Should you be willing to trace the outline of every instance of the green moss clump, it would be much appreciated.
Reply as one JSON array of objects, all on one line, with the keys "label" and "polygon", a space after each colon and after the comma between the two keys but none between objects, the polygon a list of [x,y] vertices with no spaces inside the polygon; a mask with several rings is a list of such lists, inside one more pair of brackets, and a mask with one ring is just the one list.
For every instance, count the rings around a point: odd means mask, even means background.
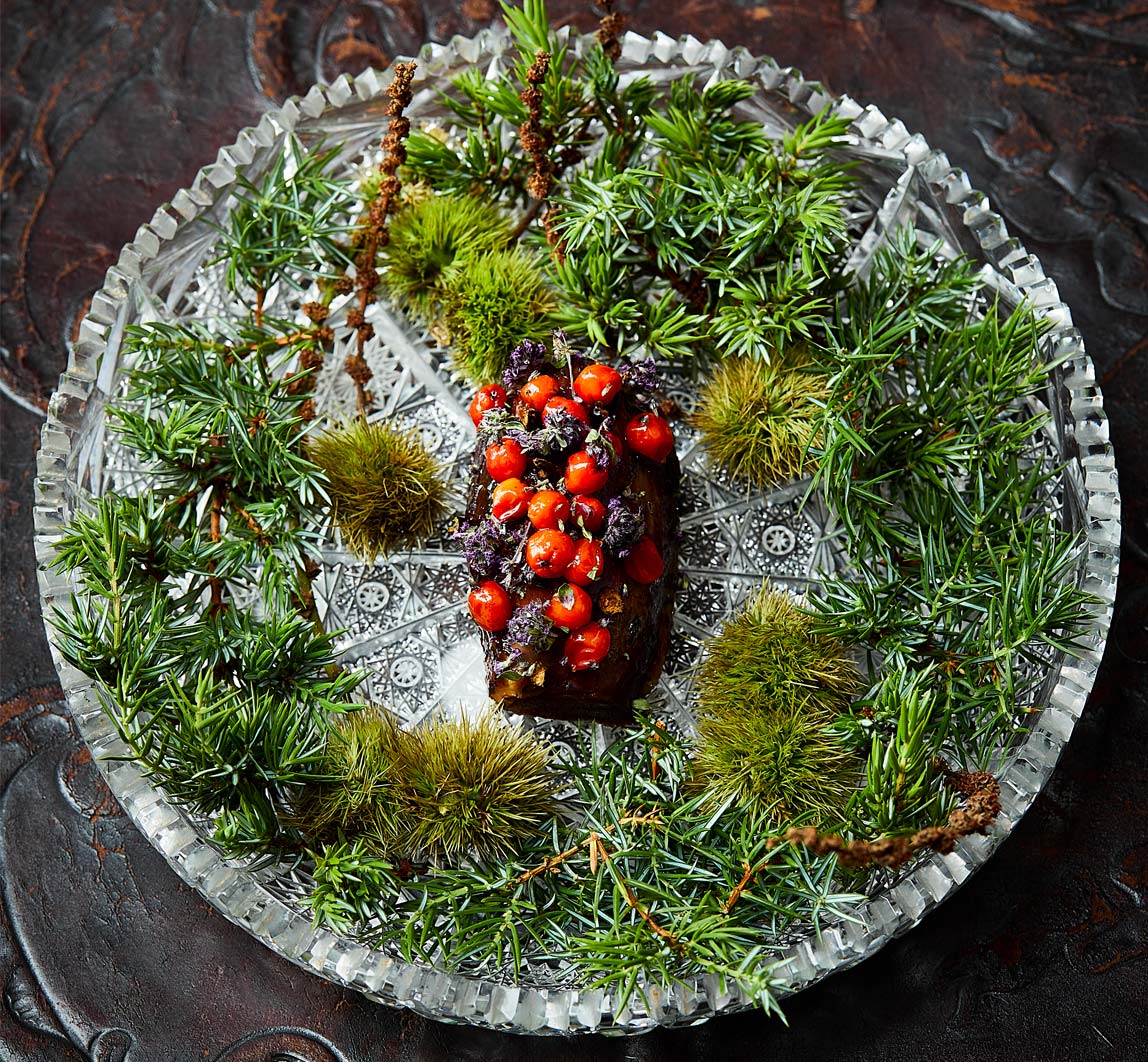
[{"label": "green moss clump", "polygon": [[557,777],[549,768],[547,748],[528,732],[515,729],[493,712],[471,722],[465,718],[435,721],[415,732],[415,740],[405,747],[401,765],[408,832],[405,843],[412,854],[425,858],[450,860],[471,851],[480,858],[496,858],[512,852],[516,841],[535,832],[545,817],[554,811]]},{"label": "green moss clump", "polygon": [[758,813],[777,824],[801,816],[822,825],[841,821],[850,795],[858,787],[859,767],[857,759],[828,728],[835,714],[807,705],[790,705],[776,712],[705,718],[699,725],[699,742],[694,762],[696,775],[711,795],[710,804],[716,807],[732,795],[737,806]]},{"label": "green moss clump", "polygon": [[396,299],[426,318],[432,318],[443,297],[447,278],[469,260],[505,247],[511,236],[511,223],[495,208],[482,200],[468,196],[431,195],[423,198],[416,198],[396,214],[390,224],[388,244],[385,249],[385,266],[381,273],[384,285]]},{"label": "green moss clump", "polygon": [[811,620],[785,594],[766,586],[710,641],[698,674],[698,732],[694,761],[694,779],[709,792],[714,806],[733,796],[739,806],[777,822],[807,815],[822,823],[841,819],[849,794],[859,780],[859,764],[829,727],[859,688],[857,671],[836,642],[813,633]]},{"label": "green moss clump", "polygon": [[396,717],[384,709],[367,707],[340,718],[333,727],[327,741],[322,772],[331,780],[306,789],[292,816],[292,824],[312,838],[360,834],[369,836],[379,845],[386,845],[395,834],[399,821],[401,791],[397,766],[401,747],[407,739]]},{"label": "green moss clump", "polygon": [[815,439],[821,411],[818,403],[829,396],[824,377],[787,363],[771,363],[745,356],[721,361],[703,388],[691,423],[701,431],[703,444],[712,461],[735,477],[761,488],[807,473],[812,467],[806,450]]},{"label": "green moss clump", "polygon": [[485,859],[508,855],[518,840],[533,833],[556,808],[557,775],[550,769],[547,747],[530,733],[513,727],[494,711],[476,719],[441,719],[407,732],[393,713],[372,706],[338,720],[329,737],[323,766],[326,780],[305,790],[291,817],[290,824],[315,841],[326,842],[336,837],[358,837],[373,850],[395,857],[450,860],[469,854]]},{"label": "green moss clump", "polygon": [[370,562],[379,554],[426,539],[447,511],[447,489],[441,477],[440,467],[413,432],[405,432],[384,423],[357,421],[317,436],[309,443],[309,456],[325,473],[334,518],[349,549]]},{"label": "green moss clump", "polygon": [[472,383],[480,385],[497,380],[505,368],[511,351],[525,339],[544,339],[551,330],[554,301],[535,259],[522,251],[516,249],[496,251],[468,259],[448,277],[444,295],[445,317],[455,364]]}]

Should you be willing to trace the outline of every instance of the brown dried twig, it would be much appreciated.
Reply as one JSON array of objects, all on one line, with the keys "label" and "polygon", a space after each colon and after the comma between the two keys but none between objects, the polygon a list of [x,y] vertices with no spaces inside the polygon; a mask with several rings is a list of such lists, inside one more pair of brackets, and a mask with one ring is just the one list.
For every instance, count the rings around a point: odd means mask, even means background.
[{"label": "brown dried twig", "polygon": [[527,86],[519,96],[526,106],[528,114],[527,120],[520,125],[518,132],[524,150],[532,160],[533,170],[526,184],[528,192],[538,201],[546,199],[553,187],[554,173],[554,163],[549,154],[553,144],[553,133],[543,125],[543,99],[541,87],[549,71],[551,56],[548,52],[538,51],[527,73]]},{"label": "brown dried twig", "polygon": [[[835,854],[841,866],[852,869],[876,865],[894,868],[901,866],[919,851],[930,849],[945,854],[951,852],[960,838],[976,832],[984,833],[1000,812],[1000,787],[995,777],[989,772],[945,771],[946,782],[953,790],[965,797],[964,805],[951,811],[946,825],[926,827],[909,836],[848,841],[836,834],[821,835],[814,827],[791,828],[782,836],[768,839],[767,848],[773,849],[785,842],[802,845],[815,855]],[[754,878],[766,868],[770,861],[769,856],[756,867],[745,864],[745,874],[722,905],[722,910],[727,913],[746,890]]]},{"label": "brown dried twig", "polygon": [[599,5],[604,13],[600,20],[598,29],[595,33],[595,39],[612,62],[616,62],[621,54],[621,45],[619,39],[625,28],[625,17],[614,10],[614,0],[603,0]]},{"label": "brown dried twig", "polygon": [[[376,195],[369,206],[366,222],[358,235],[358,249],[355,259],[356,274],[353,287],[358,296],[358,306],[347,313],[346,324],[356,330],[356,351],[345,360],[344,369],[355,383],[359,415],[365,417],[368,404],[366,385],[373,375],[364,357],[364,345],[373,335],[373,327],[365,319],[366,310],[379,283],[376,265],[379,250],[388,242],[387,217],[397,209],[401,181],[396,173],[407,157],[405,140],[410,130],[410,121],[402,114],[413,98],[412,83],[415,67],[414,62],[396,64],[392,81],[387,90],[390,101],[386,111],[391,120],[381,145],[386,154],[379,167],[383,175]],[[344,290],[348,290],[344,277]]]},{"label": "brown dried twig", "polygon": [[[600,835],[592,831],[585,839],[569,849],[547,857],[539,864],[521,873],[514,879],[516,883],[523,884],[544,873],[557,873],[558,869],[566,860],[575,855],[584,848],[589,849],[591,873],[596,873],[601,846]],[[607,831],[612,832],[617,826],[642,825],[657,827],[663,825],[657,808],[649,812],[628,814],[621,817],[616,824],[607,827]]]}]

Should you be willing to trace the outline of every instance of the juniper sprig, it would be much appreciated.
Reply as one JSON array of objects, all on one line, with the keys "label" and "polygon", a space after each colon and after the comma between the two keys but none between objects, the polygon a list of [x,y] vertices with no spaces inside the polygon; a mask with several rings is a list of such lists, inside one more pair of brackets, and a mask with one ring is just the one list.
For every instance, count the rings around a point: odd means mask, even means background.
[{"label": "juniper sprig", "polygon": [[225,262],[227,286],[234,292],[250,289],[255,324],[261,325],[265,293],[277,279],[298,291],[305,276],[332,277],[349,262],[344,246],[352,227],[350,214],[355,200],[346,183],[330,176],[331,164],[338,152],[308,150],[292,135],[257,183],[244,173],[237,174],[232,208],[225,225],[219,226],[219,253],[212,263]]}]

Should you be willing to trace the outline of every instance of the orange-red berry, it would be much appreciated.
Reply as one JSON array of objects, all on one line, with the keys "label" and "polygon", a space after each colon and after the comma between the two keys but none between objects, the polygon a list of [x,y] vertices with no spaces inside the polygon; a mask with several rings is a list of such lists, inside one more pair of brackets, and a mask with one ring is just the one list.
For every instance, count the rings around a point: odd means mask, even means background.
[{"label": "orange-red berry", "polygon": [[636,416],[629,421],[625,430],[626,441],[631,448],[641,455],[655,462],[663,462],[674,449],[674,439],[672,429],[666,420],[654,413],[646,412]]},{"label": "orange-red berry", "polygon": [[529,406],[537,411],[541,412],[549,399],[557,393],[559,388],[559,383],[553,376],[542,374],[529,379],[520,389],[520,395]]},{"label": "orange-red berry", "polygon": [[566,582],[555,593],[545,607],[544,614],[557,626],[567,631],[574,630],[584,626],[590,622],[593,610],[593,603],[589,594],[579,587]]},{"label": "orange-red berry", "polygon": [[501,386],[494,384],[490,384],[480,388],[470,404],[468,412],[476,427],[481,425],[482,416],[491,409],[505,407],[507,398],[505,390]]},{"label": "orange-red berry", "polygon": [[611,640],[610,631],[599,623],[591,623],[575,631],[567,637],[564,647],[564,661],[574,672],[594,668],[605,658],[609,651]]},{"label": "orange-red berry", "polygon": [[606,509],[602,502],[596,498],[588,495],[577,495],[572,499],[571,508],[573,522],[587,532],[591,534],[598,532],[604,525],[606,517]]},{"label": "orange-red berry", "polygon": [[574,380],[573,387],[575,394],[589,405],[608,405],[620,392],[623,380],[619,372],[611,367],[595,362],[583,369]]},{"label": "orange-red berry", "polygon": [[555,528],[564,529],[571,517],[571,508],[569,500],[561,493],[551,490],[536,491],[529,504],[528,516],[532,524],[539,529]]},{"label": "orange-red berry", "polygon": [[553,412],[559,409],[565,410],[584,424],[589,424],[590,420],[588,410],[585,404],[574,399],[563,396],[555,396],[550,398],[545,402],[542,413],[543,424],[545,424]]},{"label": "orange-red berry", "polygon": [[640,584],[648,585],[660,578],[664,570],[664,562],[656,545],[649,536],[643,536],[624,560],[625,570],[630,579]]},{"label": "orange-red berry", "polygon": [[527,541],[525,555],[527,563],[536,574],[543,578],[557,578],[562,576],[575,555],[575,545],[570,536],[560,530],[552,529],[544,529],[533,532]]},{"label": "orange-red berry", "polygon": [[526,515],[533,493],[520,478],[510,478],[497,484],[492,495],[492,515],[501,522],[508,523]]},{"label": "orange-red berry", "polygon": [[492,444],[485,449],[485,460],[487,471],[493,480],[502,481],[521,477],[526,469],[527,460],[520,444],[515,439],[505,438],[498,443]]},{"label": "orange-red berry", "polygon": [[487,581],[471,589],[468,595],[468,608],[475,622],[483,629],[490,632],[497,632],[506,628],[512,613],[513,607],[509,596],[505,589],[496,582]]},{"label": "orange-red berry", "polygon": [[604,553],[600,543],[591,539],[583,539],[576,544],[574,555],[565,572],[566,579],[583,587],[602,577],[605,562]]},{"label": "orange-red berry", "polygon": [[609,478],[609,468],[599,466],[594,456],[583,449],[569,456],[566,463],[564,486],[570,494],[593,494],[606,486]]}]

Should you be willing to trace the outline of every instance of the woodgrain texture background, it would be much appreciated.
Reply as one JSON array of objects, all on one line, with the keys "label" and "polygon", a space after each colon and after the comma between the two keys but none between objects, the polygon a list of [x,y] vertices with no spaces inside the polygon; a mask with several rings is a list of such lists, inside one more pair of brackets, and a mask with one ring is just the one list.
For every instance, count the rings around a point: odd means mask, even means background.
[{"label": "woodgrain texture background", "polygon": [[[2,589],[0,600],[0,987],[0,1059],[25,1061],[260,1062],[546,1058],[550,1062],[635,1059],[1008,1059],[1012,1062],[1146,1057],[1148,986],[1148,348],[1148,6],[1141,0],[784,0],[761,5],[733,0],[623,0],[634,30],[716,37],[771,55],[902,119],[965,168],[1059,284],[1099,370],[1124,496],[1124,558],[1113,638],[1094,695],[1052,783],[991,863],[920,927],[872,960],[789,1001],[789,1027],[749,1014],[631,1040],[540,1041],[441,1025],[365,1002],[291,966],[252,942],[187,890],[119,812],[69,725],[42,632],[30,541],[34,453],[46,403],[87,300],[137,226],[264,110],[310,84],[414,52],[423,41],[473,32],[496,17],[493,0],[69,0],[6,0],[2,15],[2,350],[0,354]],[[552,0],[552,15],[590,29],[596,18],[586,5]]]}]

